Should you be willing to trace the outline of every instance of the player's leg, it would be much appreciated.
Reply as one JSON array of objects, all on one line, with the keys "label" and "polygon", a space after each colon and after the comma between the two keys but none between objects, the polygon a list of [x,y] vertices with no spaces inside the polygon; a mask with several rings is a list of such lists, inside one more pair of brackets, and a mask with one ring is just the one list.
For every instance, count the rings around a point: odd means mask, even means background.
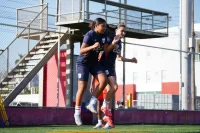
[{"label": "player's leg", "polygon": [[110,109],[109,108],[109,104],[111,107],[111,105],[110,101],[112,100],[114,96],[116,91],[117,91],[118,87],[118,86],[115,79],[114,72],[115,71],[110,70],[108,77],[108,84],[109,84],[108,88],[108,92],[101,108],[105,115],[103,119],[106,123],[107,121],[107,123],[104,128],[106,129],[113,128],[114,126],[112,119],[112,113]]},{"label": "player's leg", "polygon": [[78,83],[78,90],[76,94],[76,101],[75,108],[75,112],[74,116],[76,124],[78,125],[82,125],[81,114],[81,106],[85,90],[86,90],[88,81],[89,73],[89,69],[85,66],[81,65],[77,65],[77,69]]},{"label": "player's leg", "polygon": [[114,96],[115,93],[118,87],[116,82],[115,78],[114,74],[115,75],[114,69],[109,69],[108,67],[107,71],[108,81],[108,85],[107,89],[108,87],[108,93],[107,91],[106,98],[104,100],[103,104],[101,108],[105,115],[111,117],[112,115],[113,114],[109,111],[109,107],[108,106],[110,102]]},{"label": "player's leg", "polygon": [[97,85],[95,91],[94,89],[94,93],[87,106],[86,107],[87,109],[91,111],[91,112],[96,114],[97,112],[96,106],[97,102],[97,99],[103,91],[107,84],[107,78],[104,72],[104,68],[99,64],[95,64],[97,65],[93,65],[90,70],[90,73],[98,80],[99,84]]},{"label": "player's leg", "polygon": [[[101,106],[102,106],[103,100],[101,97],[98,98],[98,102],[97,102],[97,112],[98,112],[97,117],[98,117],[98,123],[94,126],[94,129],[99,129],[99,128],[102,128],[102,125],[103,123],[102,123],[102,118],[103,116],[102,115],[103,115],[103,112],[101,111]],[[101,95],[100,95],[101,96]]]}]

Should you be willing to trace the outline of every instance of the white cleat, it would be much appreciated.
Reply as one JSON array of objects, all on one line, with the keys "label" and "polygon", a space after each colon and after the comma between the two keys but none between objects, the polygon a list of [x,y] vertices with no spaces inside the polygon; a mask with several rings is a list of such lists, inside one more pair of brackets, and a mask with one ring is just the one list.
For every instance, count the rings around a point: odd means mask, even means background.
[{"label": "white cleat", "polygon": [[76,115],[74,114],[75,123],[79,126],[83,125],[82,124],[81,115]]},{"label": "white cleat", "polygon": [[89,104],[85,106],[86,108],[92,112],[92,113],[97,114],[97,112],[96,105],[94,104]]},{"label": "white cleat", "polygon": [[102,124],[98,124],[100,123],[97,124],[92,128],[97,129],[101,129],[102,128]]}]

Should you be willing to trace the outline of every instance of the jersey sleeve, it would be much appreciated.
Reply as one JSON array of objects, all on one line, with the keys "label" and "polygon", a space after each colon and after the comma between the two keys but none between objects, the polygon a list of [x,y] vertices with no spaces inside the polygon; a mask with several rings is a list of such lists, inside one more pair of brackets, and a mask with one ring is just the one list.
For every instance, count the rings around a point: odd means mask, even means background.
[{"label": "jersey sleeve", "polygon": [[92,39],[91,35],[87,34],[86,34],[83,39],[83,43],[85,43],[89,46],[92,45]]}]

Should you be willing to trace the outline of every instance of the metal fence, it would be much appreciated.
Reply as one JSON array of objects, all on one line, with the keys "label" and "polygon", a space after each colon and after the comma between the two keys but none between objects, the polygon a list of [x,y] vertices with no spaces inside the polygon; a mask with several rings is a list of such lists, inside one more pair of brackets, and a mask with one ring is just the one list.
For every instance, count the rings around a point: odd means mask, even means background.
[{"label": "metal fence", "polygon": [[[111,2],[105,3],[97,1],[92,0],[86,1],[88,0],[58,0],[59,6],[58,4],[58,9],[57,22],[75,21],[88,20],[93,20],[98,17],[101,17],[108,21],[106,23],[115,25],[119,23],[123,23],[127,24],[127,28],[132,29],[147,31],[157,32],[161,33],[168,34],[168,15],[164,13],[160,13],[155,11],[149,11],[151,10],[146,11],[132,6],[126,5],[114,4]],[[99,7],[97,8],[94,7]]]},{"label": "metal fence", "polygon": [[17,11],[17,26],[27,27],[30,29],[27,29],[21,33],[22,32],[20,28],[17,27],[17,35],[19,35],[23,36],[24,33],[26,37],[28,33],[29,34],[39,33],[42,31],[32,30],[35,29],[47,30],[48,26],[48,5],[46,4],[42,4],[44,5],[36,5],[23,8],[18,8]]}]

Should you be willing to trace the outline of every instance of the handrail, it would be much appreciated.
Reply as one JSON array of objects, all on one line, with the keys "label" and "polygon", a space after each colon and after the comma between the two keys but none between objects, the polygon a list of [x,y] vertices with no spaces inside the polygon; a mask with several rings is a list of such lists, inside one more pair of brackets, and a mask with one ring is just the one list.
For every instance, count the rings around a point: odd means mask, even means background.
[{"label": "handrail", "polygon": [[30,27],[30,25],[35,21],[33,20],[37,20],[36,19],[48,6],[47,4],[44,8],[45,9],[42,9],[38,15],[24,28],[25,29],[21,31],[13,40],[5,49],[1,54],[3,54],[5,50],[9,48],[11,44],[12,46],[13,43],[13,41],[14,43],[16,39],[19,38],[20,35],[29,27]]},{"label": "handrail", "polygon": [[17,8],[17,10],[24,9],[28,8],[41,6],[46,5],[47,7],[48,4],[46,2],[45,4],[41,4],[37,5],[29,6],[21,8]]}]

